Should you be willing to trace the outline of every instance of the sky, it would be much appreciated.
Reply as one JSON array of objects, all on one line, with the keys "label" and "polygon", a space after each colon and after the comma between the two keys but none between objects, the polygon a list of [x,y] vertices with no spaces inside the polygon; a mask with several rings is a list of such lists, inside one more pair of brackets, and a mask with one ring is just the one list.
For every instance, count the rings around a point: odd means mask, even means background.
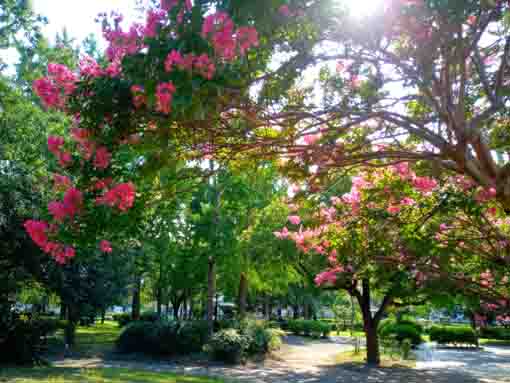
[{"label": "sky", "polygon": [[95,34],[98,40],[101,40],[101,32],[100,25],[94,21],[98,13],[105,12],[109,12],[113,10],[121,11],[127,21],[135,19],[137,13],[135,7],[135,0],[87,0],[83,1],[79,0],[32,0],[33,11],[48,18],[48,23],[42,32],[52,41],[57,33],[66,28],[70,37],[75,38],[77,42],[81,42],[91,33]]}]

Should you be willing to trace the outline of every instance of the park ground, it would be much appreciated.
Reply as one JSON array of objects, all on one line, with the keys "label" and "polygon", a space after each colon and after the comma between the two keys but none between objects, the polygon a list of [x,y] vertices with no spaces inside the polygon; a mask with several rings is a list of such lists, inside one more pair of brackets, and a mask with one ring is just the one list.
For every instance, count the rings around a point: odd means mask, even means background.
[{"label": "park ground", "polygon": [[252,361],[236,367],[210,362],[203,358],[197,357],[182,359],[155,359],[137,355],[119,355],[114,352],[114,342],[119,332],[118,326],[111,321],[101,325],[79,328],[76,348],[70,353],[63,348],[59,334],[51,340],[48,355],[51,367],[21,368],[6,368],[0,371],[0,382],[32,383],[41,382],[62,383],[66,382],[119,383],[229,383],[242,382],[265,383],[271,382],[290,383],[332,383],[336,382],[359,383],[469,383],[486,382],[491,383],[510,382],[510,344],[485,344],[481,350],[468,350],[438,349],[425,345],[415,352],[415,360],[403,362],[385,357],[382,368],[367,368],[363,362],[363,354],[354,354],[354,340],[342,334],[323,340],[314,340],[293,336],[285,337],[284,344],[278,352],[263,361]]}]

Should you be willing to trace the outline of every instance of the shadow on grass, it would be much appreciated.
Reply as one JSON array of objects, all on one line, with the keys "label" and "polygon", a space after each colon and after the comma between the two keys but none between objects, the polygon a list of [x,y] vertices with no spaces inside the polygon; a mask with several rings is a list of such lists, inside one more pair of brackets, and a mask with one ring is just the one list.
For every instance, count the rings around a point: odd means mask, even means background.
[{"label": "shadow on grass", "polygon": [[97,383],[222,383],[225,381],[217,379],[206,377],[183,375],[165,372],[155,372],[144,370],[138,370],[118,368],[90,369],[68,368],[13,368],[0,371],[0,382],[12,382],[35,383],[45,382],[58,383],[80,383],[84,382]]}]

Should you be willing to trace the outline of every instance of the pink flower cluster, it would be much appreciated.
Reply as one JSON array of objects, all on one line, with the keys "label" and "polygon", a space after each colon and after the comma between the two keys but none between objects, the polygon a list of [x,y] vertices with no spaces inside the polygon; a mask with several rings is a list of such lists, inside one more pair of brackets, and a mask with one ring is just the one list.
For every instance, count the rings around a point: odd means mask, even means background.
[{"label": "pink flower cluster", "polygon": [[211,80],[214,76],[216,70],[216,66],[212,61],[206,53],[196,56],[192,54],[188,54],[183,57],[177,50],[172,50],[168,55],[165,61],[165,69],[167,72],[171,72],[175,65],[178,69],[192,71],[194,70],[200,75],[206,79]]},{"label": "pink flower cluster", "polygon": [[41,248],[45,252],[51,255],[58,263],[63,264],[75,256],[75,251],[73,247],[64,245],[56,242],[50,242],[47,235],[49,228],[48,223],[43,221],[29,220],[24,223],[25,229],[35,244]]},{"label": "pink flower cluster", "polygon": [[255,28],[251,27],[242,27],[234,31],[234,24],[229,15],[223,12],[216,12],[206,17],[202,26],[202,38],[210,38],[216,53],[220,57],[226,60],[234,60],[237,54],[237,47],[241,56],[245,55],[247,50],[259,44],[258,38],[258,34]]},{"label": "pink flower cluster", "polygon": [[33,88],[35,92],[42,101],[45,106],[49,108],[64,108],[66,97],[72,94],[76,88],[77,76],[68,68],[64,65],[51,63],[48,66],[48,76],[38,79],[33,82]]},{"label": "pink flower cluster", "polygon": [[95,200],[98,205],[105,205],[118,208],[121,211],[126,211],[132,207],[134,203],[135,197],[135,187],[133,183],[129,182],[130,183],[125,183],[119,184],[107,191],[100,197]]},{"label": "pink flower cluster", "polygon": [[172,82],[162,83],[158,84],[156,92],[156,110],[162,113],[167,114],[171,113],[171,107],[173,96],[176,90],[176,89]]},{"label": "pink flower cluster", "polygon": [[70,187],[65,193],[64,197],[62,202],[56,201],[51,201],[48,205],[48,209],[49,211],[57,222],[63,222],[65,218],[69,217],[70,219],[74,219],[75,215],[78,214],[81,209],[83,202],[83,194],[78,189]]},{"label": "pink flower cluster", "polygon": [[69,166],[72,161],[71,153],[66,151],[62,150],[64,143],[64,138],[59,136],[49,136],[47,142],[48,146],[48,150],[58,158],[59,164],[63,167]]}]

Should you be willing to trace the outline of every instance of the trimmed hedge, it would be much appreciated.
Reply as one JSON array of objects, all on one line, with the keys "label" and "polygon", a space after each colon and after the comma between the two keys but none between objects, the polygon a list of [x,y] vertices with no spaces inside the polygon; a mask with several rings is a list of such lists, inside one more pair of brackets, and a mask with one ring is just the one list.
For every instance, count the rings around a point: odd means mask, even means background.
[{"label": "trimmed hedge", "polygon": [[117,350],[124,353],[139,352],[150,354],[160,354],[164,355],[181,354],[186,354],[201,351],[206,339],[207,333],[207,325],[200,321],[183,323],[175,322],[165,322],[135,321],[128,324],[121,333],[116,342]]},{"label": "trimmed hedge", "polygon": [[492,326],[490,327],[481,328],[480,331],[480,337],[485,338],[497,340],[510,340],[510,328],[499,327]]},{"label": "trimmed hedge", "polygon": [[457,345],[473,345],[478,346],[478,339],[477,335],[473,329],[469,327],[465,326],[432,326],[429,331],[430,336],[430,340],[442,345],[452,344]]},{"label": "trimmed hedge", "polygon": [[391,338],[395,340],[401,345],[406,339],[414,346],[416,346],[423,342],[421,335],[422,334],[419,328],[410,323],[402,323],[388,322],[382,324],[379,329],[379,333],[381,337],[386,338]]},{"label": "trimmed hedge", "polygon": [[327,337],[332,330],[333,326],[327,322],[310,320],[288,320],[288,330],[294,334],[297,335],[309,336],[317,338],[323,337]]},{"label": "trimmed hedge", "polygon": [[[118,323],[120,327],[123,327],[132,322],[133,322],[132,317],[130,313],[123,313],[119,314],[113,314],[112,319]],[[157,314],[158,313],[152,312],[144,312],[146,313],[141,313],[140,317],[140,321],[149,322],[156,322],[160,319]]]}]

